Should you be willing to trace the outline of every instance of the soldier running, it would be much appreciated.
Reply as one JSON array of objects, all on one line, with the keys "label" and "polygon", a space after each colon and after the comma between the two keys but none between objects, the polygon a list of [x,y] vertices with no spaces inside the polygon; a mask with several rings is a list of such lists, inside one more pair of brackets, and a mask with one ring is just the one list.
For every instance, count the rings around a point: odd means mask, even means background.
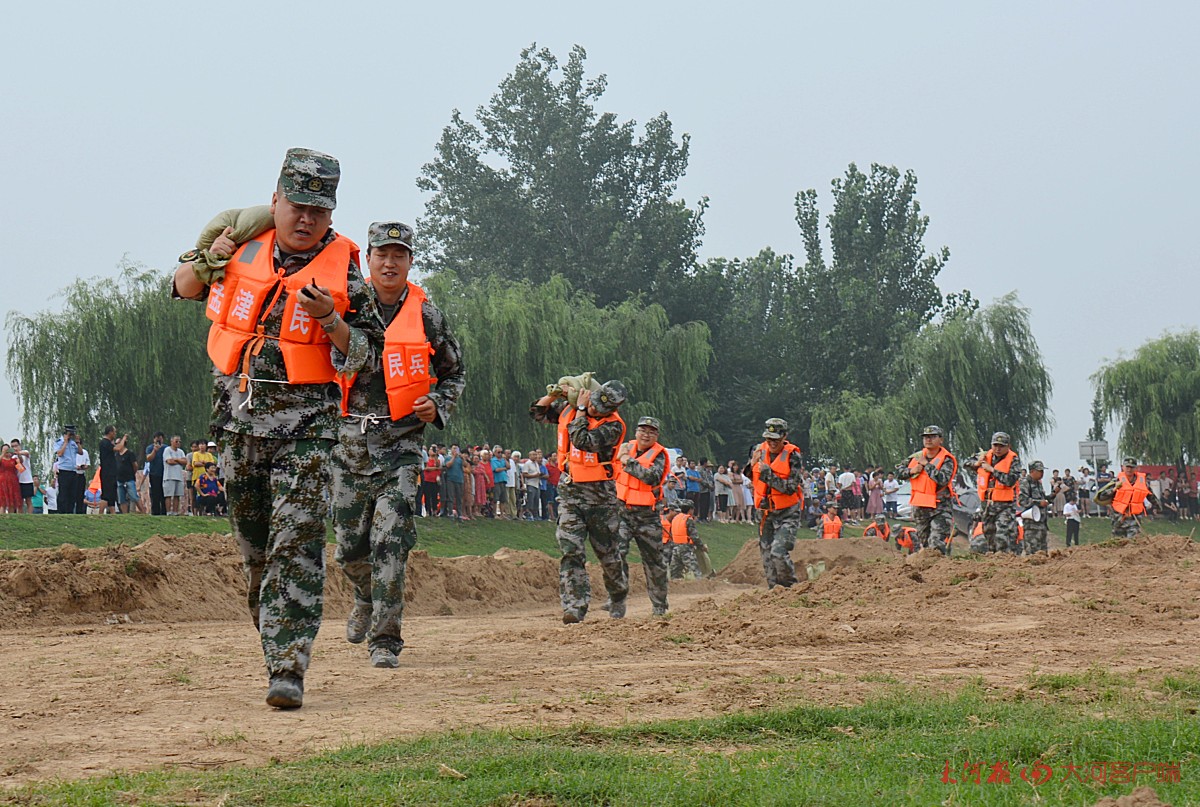
[{"label": "soldier running", "polygon": [[765,421],[764,442],[754,449],[751,459],[751,472],[755,506],[760,512],[759,547],[768,589],[778,586],[791,587],[796,581],[794,564],[790,556],[803,513],[802,470],[799,448],[786,441],[788,425],[784,419],[772,418]]},{"label": "soldier running", "polygon": [[1049,501],[1046,497],[1042,482],[1044,474],[1044,463],[1035,460],[1031,462],[1024,479],[1020,482],[1017,508],[1023,513],[1029,513],[1029,517],[1023,517],[1022,524],[1021,544],[1016,551],[1024,550],[1025,554],[1032,554],[1038,551],[1047,551]]},{"label": "soldier running", "polygon": [[953,497],[953,480],[957,472],[957,460],[943,445],[943,432],[937,425],[929,425],[922,432],[923,448],[911,456],[906,464],[897,466],[897,478],[911,480],[911,502],[914,519],[917,525],[916,549],[931,547],[946,555],[950,554],[947,542],[951,534],[952,524],[951,504]]},{"label": "soldier running", "polygon": [[[666,450],[659,442],[660,422],[655,417],[643,417],[638,420],[634,440],[623,443],[617,455],[616,496],[622,504],[619,532],[619,550],[624,578],[628,579],[627,556],[631,541],[636,541],[646,579],[647,591],[655,617],[667,613],[668,569],[664,559],[661,522],[659,511],[663,496],[663,485],[670,471],[670,459]],[[609,601],[610,616],[614,604]]]}]

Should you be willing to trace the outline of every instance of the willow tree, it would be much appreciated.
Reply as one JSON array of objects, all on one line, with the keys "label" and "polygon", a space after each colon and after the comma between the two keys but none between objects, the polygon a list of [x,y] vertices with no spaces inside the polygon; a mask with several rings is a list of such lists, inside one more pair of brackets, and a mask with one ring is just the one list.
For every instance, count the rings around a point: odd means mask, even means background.
[{"label": "willow tree", "polygon": [[917,433],[917,422],[908,407],[906,397],[888,397],[881,400],[848,391],[844,391],[832,401],[815,409],[812,416],[811,443],[813,456],[850,465],[857,468],[882,465],[889,466],[911,451],[912,436]]},{"label": "willow tree", "polygon": [[902,369],[911,379],[903,390],[904,405],[915,423],[939,425],[947,434],[947,443],[961,455],[987,446],[994,431],[1001,430],[1010,433],[1017,447],[1047,435],[1054,422],[1048,406],[1053,384],[1029,323],[1029,310],[1019,304],[1015,293],[1010,293],[990,305],[976,310],[965,308],[938,323],[927,327],[906,347]]},{"label": "willow tree", "polygon": [[1195,463],[1200,456],[1200,331],[1190,330],[1179,333],[1169,334],[1140,346],[1132,357],[1109,362],[1092,376],[1104,420],[1115,416],[1120,422],[1119,446],[1121,453],[1149,461],[1184,465]]},{"label": "willow tree", "polygon": [[703,388],[711,353],[707,326],[699,323],[671,327],[662,308],[632,300],[605,308],[598,307],[588,295],[576,291],[559,275],[541,284],[485,278],[464,284],[446,272],[424,281],[462,344],[469,381],[446,438],[471,443],[486,441],[524,448],[553,445],[552,432],[528,418],[528,404],[545,393],[545,386],[562,376],[593,370],[600,381],[616,378],[625,383],[631,396],[622,411],[628,424],[645,413],[662,419],[664,440],[692,451],[707,451],[712,436],[705,430],[710,404]]},{"label": "willow tree", "polygon": [[210,406],[211,367],[204,350],[207,323],[202,306],[170,300],[171,276],[124,260],[117,277],[80,278],[59,292],[63,300],[62,311],[42,311],[30,316],[13,310],[5,320],[8,334],[7,372],[21,409],[22,427],[41,444],[58,434],[65,423],[75,424],[86,445],[94,446],[104,424],[110,423],[140,442],[157,430],[192,435],[205,434]]}]

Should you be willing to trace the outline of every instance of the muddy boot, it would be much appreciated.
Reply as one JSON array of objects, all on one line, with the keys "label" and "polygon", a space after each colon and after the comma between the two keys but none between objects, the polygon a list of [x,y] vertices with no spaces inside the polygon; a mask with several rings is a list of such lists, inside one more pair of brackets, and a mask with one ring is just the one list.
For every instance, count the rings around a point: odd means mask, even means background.
[{"label": "muddy boot", "polygon": [[287,673],[281,673],[271,676],[266,701],[270,706],[280,709],[292,709],[301,707],[303,700],[303,678]]},{"label": "muddy boot", "polygon": [[578,611],[572,610],[563,610],[562,619],[563,624],[574,624],[582,621],[583,617]]},{"label": "muddy boot", "polygon": [[378,647],[370,650],[370,658],[372,666],[378,668],[399,668],[399,663],[398,658],[396,653],[387,648]]},{"label": "muddy boot", "polygon": [[599,608],[604,611],[610,611],[612,606],[611,598],[604,603]]},{"label": "muddy boot", "polygon": [[356,602],[347,622],[346,631],[346,638],[348,642],[357,644],[363,642],[370,625],[372,614],[372,605],[368,603],[360,603]]},{"label": "muddy boot", "polygon": [[667,613],[667,609],[665,608],[654,607],[652,611],[652,616],[657,617],[665,617]]},{"label": "muddy boot", "polygon": [[609,612],[612,619],[621,619],[625,617],[626,611],[626,600],[619,600],[621,601],[610,602]]}]

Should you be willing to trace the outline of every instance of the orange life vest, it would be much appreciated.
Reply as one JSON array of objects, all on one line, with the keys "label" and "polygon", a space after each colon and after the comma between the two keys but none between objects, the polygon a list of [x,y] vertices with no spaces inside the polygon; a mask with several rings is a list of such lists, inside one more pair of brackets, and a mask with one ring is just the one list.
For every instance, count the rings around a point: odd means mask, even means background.
[{"label": "orange life vest", "polygon": [[[877,524],[869,524],[864,530],[863,537],[879,537],[885,542],[889,539],[891,534],[890,525],[886,524],[881,525]],[[872,534],[872,529],[875,532]]]},{"label": "orange life vest", "polygon": [[692,543],[687,530],[687,524],[691,516],[686,513],[680,513],[671,520],[670,536],[673,544],[688,544]]},{"label": "orange life vest", "polygon": [[[605,423],[614,422],[621,423],[621,435],[611,455],[603,459],[593,452],[585,452],[572,445],[569,450],[569,469],[572,482],[589,482],[606,481],[614,477],[614,464],[620,445],[624,440],[626,431],[624,421],[614,412],[596,419],[588,415],[588,429],[592,430]],[[560,420],[560,427],[564,433],[567,427]]]},{"label": "orange life vest", "polygon": [[567,426],[574,418],[578,410],[573,406],[567,406],[560,412],[557,429],[557,450],[559,463],[563,472],[568,472],[569,455],[571,448]]},{"label": "orange life vest", "polygon": [[896,539],[897,545],[910,551],[913,549],[916,530],[911,527],[902,527]]},{"label": "orange life vest", "polygon": [[972,537],[977,537],[983,535],[984,529],[982,521],[980,521],[975,523],[975,526],[972,531]]},{"label": "orange life vest", "polygon": [[[787,494],[777,491],[760,478],[759,463],[753,463],[751,472],[755,506],[760,507],[764,499],[769,496],[771,510],[782,510],[804,502],[799,487],[795,493]],[[771,462],[768,446],[766,442],[760,445],[763,458],[777,477],[787,480],[791,471],[791,457],[793,453],[800,454],[799,448],[790,443],[785,442],[779,454]]]},{"label": "orange life vest", "polygon": [[[614,459],[616,494],[618,499],[628,505],[635,506],[654,506],[660,497],[662,486],[669,472],[670,466],[669,454],[664,459],[664,470],[657,484],[652,486],[645,483],[625,471],[622,463]],[[640,455],[637,455],[637,440],[629,442],[631,459],[636,461],[645,468],[650,468],[657,456],[665,451],[664,447],[657,442]]]},{"label": "orange life vest", "polygon": [[827,540],[839,538],[842,525],[841,519],[836,515],[831,518],[828,514],[822,514],[822,538]]},{"label": "orange life vest", "polygon": [[662,527],[662,543],[665,544],[669,543],[671,539],[671,519],[665,515],[660,515],[660,523]]},{"label": "orange life vest", "polygon": [[[1019,490],[1019,483],[1012,486],[1003,485],[996,481],[989,491],[989,485],[994,474],[980,469],[977,473],[977,491],[981,502],[989,500],[996,502],[1009,502],[1014,501]],[[984,457],[984,461],[993,466],[997,473],[1008,473],[1016,456],[1016,452],[1010,450],[1006,456],[997,463],[993,461],[993,450],[989,450]]]},{"label": "orange life vest", "polygon": [[434,351],[425,334],[422,310],[426,295],[423,289],[409,281],[408,293],[403,305],[386,329],[382,357],[382,368],[385,378],[390,417],[394,421],[413,413],[413,403],[419,398],[428,394],[436,378],[431,375],[430,360]]},{"label": "orange life vest", "polygon": [[1146,512],[1144,501],[1150,493],[1146,480],[1146,475],[1135,471],[1132,481],[1123,470],[1118,476],[1118,487],[1114,495],[1111,505],[1112,509],[1119,514],[1140,515]]},{"label": "orange life vest", "polygon": [[[266,340],[277,340],[282,354],[288,382],[294,384],[315,384],[333,382],[336,375],[330,357],[330,340],[317,321],[298,304],[296,292],[310,283],[329,288],[337,312],[344,315],[349,308],[348,285],[348,266],[358,260],[358,247],[350,240],[340,235],[320,251],[307,266],[288,276],[274,266],[275,230],[271,229],[240,246],[226,267],[224,280],[211,286],[205,312],[212,322],[208,336],[207,351],[217,370],[226,376],[240,372],[249,375],[252,357],[260,352]],[[264,322],[285,290],[287,294],[280,333],[266,334]]]},{"label": "orange life vest", "polygon": [[[924,471],[923,467],[926,463],[923,453],[918,457],[910,459],[908,467],[910,471],[914,471],[919,467],[923,468],[917,476],[911,476],[911,489],[910,502],[913,507],[920,507],[933,508],[937,506],[937,483]],[[957,460],[942,446],[936,455],[928,462],[940,469],[948,457],[953,464],[952,479],[957,472]]]}]

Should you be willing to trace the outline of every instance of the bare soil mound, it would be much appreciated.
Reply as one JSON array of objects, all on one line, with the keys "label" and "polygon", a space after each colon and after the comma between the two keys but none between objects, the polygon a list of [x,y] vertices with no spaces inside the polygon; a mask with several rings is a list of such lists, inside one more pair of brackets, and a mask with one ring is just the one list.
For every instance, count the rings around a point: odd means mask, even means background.
[{"label": "bare soil mound", "polygon": [[[858,537],[833,540],[798,540],[790,554],[796,566],[798,578],[804,579],[807,566],[822,564],[824,569],[858,565],[862,563],[899,558],[899,552],[889,544],[879,539]],[[722,579],[732,583],[766,585],[759,546],[755,539],[746,543],[735,557],[718,575]]]},{"label": "bare soil mound", "polygon": [[[931,550],[868,564],[847,556],[833,557],[823,574],[787,589],[748,591],[727,602],[705,599],[663,624],[605,626],[604,640],[636,649],[659,645],[667,635],[691,646],[725,650],[794,647],[882,646],[910,636],[955,645],[1002,635],[1032,648],[1068,648],[1080,644],[1080,638],[1102,634],[1112,637],[1156,636],[1168,646],[1176,641],[1171,635],[1194,631],[1200,615],[1200,547],[1184,536],[1155,536],[1114,542],[1026,557],[1004,555],[946,558]],[[815,559],[844,541],[805,541],[802,556]],[[568,640],[592,643],[597,626],[586,626]],[[749,543],[738,558],[748,555]]]},{"label": "bare soil mound", "polygon": [[[19,552],[15,560],[0,560],[0,607],[13,628],[47,625],[93,624],[98,621],[177,622],[244,620],[246,588],[239,554],[229,535],[156,536],[137,546],[116,545],[85,550],[66,543],[59,548]],[[490,557],[435,558],[418,549],[410,554],[406,601],[410,615],[466,615],[524,609],[557,602],[558,561],[541,552],[503,550]],[[327,557],[326,610],[331,617],[348,613],[353,592],[333,560],[332,547]],[[637,570],[633,583],[644,580]],[[601,584],[598,570],[594,582]]]}]

